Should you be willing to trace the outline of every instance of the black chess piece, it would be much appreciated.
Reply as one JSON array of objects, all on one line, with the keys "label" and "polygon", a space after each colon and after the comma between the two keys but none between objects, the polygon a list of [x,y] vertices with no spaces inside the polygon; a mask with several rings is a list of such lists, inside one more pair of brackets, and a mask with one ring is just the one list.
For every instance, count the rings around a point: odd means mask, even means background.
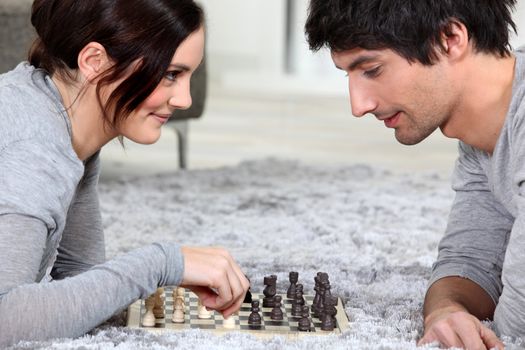
[{"label": "black chess piece", "polygon": [[251,304],[252,302],[251,284],[251,283],[250,279],[246,276],[245,276],[248,280],[250,282],[250,286],[247,291],[244,298],[243,303],[246,303]]},{"label": "black chess piece", "polygon": [[298,322],[298,327],[299,331],[310,331],[311,329],[311,323],[309,317],[309,310],[308,306],[304,305],[302,307],[301,319]]},{"label": "black chess piece", "polygon": [[296,289],[295,297],[292,301],[292,308],[291,310],[292,316],[297,317],[301,317],[302,315],[302,308],[305,303],[303,296],[303,289],[301,284],[297,284]]},{"label": "black chess piece", "polygon": [[274,298],[276,294],[277,290],[276,291],[277,277],[276,275],[272,275],[270,276],[264,277],[264,285],[266,286],[262,293],[266,296],[263,299],[263,307],[273,307],[275,303],[275,299]]},{"label": "black chess piece", "polygon": [[295,298],[295,294],[296,284],[297,284],[299,275],[298,272],[293,271],[289,273],[289,277],[290,285],[287,291],[287,298],[289,299],[293,299]]},{"label": "black chess piece", "polygon": [[251,312],[248,318],[248,324],[251,325],[261,325],[262,321],[261,315],[259,313],[260,309],[259,308],[259,301],[252,301]]},{"label": "black chess piece", "polygon": [[270,317],[273,320],[279,321],[283,320],[283,312],[281,308],[281,304],[282,298],[280,295],[276,295],[278,296],[275,296],[275,303],[273,309],[271,310]]},{"label": "black chess piece", "polygon": [[316,277],[315,275],[314,279],[315,283],[314,290],[315,290],[315,294],[314,298],[312,302],[311,309],[312,313],[314,316],[318,316],[320,312],[318,308],[319,302],[321,297],[320,290],[320,278],[319,276],[320,272],[318,272]]},{"label": "black chess piece", "polygon": [[337,314],[337,310],[335,306],[337,303],[337,298],[330,296],[324,299],[324,309],[322,313],[321,324],[321,329],[325,331],[333,331],[336,325],[335,315]]}]

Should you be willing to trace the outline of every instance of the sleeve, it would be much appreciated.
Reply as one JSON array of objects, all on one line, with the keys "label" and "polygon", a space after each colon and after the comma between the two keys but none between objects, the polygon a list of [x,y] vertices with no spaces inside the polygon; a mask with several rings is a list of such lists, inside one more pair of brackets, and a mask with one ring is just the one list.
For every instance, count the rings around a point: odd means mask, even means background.
[{"label": "sleeve", "polygon": [[52,275],[54,279],[61,279],[75,275],[88,270],[93,266],[105,262],[105,247],[104,236],[97,189],[100,170],[100,165],[99,152],[88,160],[85,167],[86,171],[78,187],[68,212],[65,227],[58,250],[58,256],[53,268]]},{"label": "sleeve", "polygon": [[457,192],[451,210],[445,235],[438,246],[438,257],[433,266],[429,286],[441,278],[452,276],[458,276],[470,279],[482,287],[492,298],[496,304],[502,291],[501,275],[505,253],[509,237],[514,221],[513,217],[496,199],[491,191],[487,178],[476,157],[475,150],[460,142],[460,154],[453,176],[453,189]]},{"label": "sleeve", "polygon": [[[88,270],[71,277],[51,282],[41,282],[42,273],[56,250],[57,228],[64,224],[63,212],[71,202],[70,193],[75,190],[74,164],[67,163],[57,146],[51,143],[43,144],[30,139],[0,151],[0,348],[4,348],[22,340],[41,340],[59,337],[75,337],[84,334],[130,304],[135,300],[153,293],[158,286],[181,284],[184,268],[184,261],[179,245],[172,243],[157,243],[135,250],[104,263],[94,265]],[[82,261],[82,269],[101,259],[95,252],[95,257],[91,258],[85,254],[76,255],[74,260]],[[72,235],[67,246],[71,248],[75,243]],[[68,268],[64,271],[79,271]],[[90,250],[98,252],[98,247]]]},{"label": "sleeve", "polygon": [[[144,298],[153,293],[158,286],[177,285],[182,281],[183,259],[178,245],[171,243],[156,243],[127,253],[73,277],[46,283],[37,283],[18,277],[17,281],[18,285],[5,292],[0,297],[0,348],[4,348],[23,340],[44,340],[53,338],[81,336],[126,307],[139,298]],[[38,252],[28,252],[22,256],[23,251],[19,250],[17,259],[9,261],[2,255],[0,262],[3,268],[0,274],[0,282],[11,275],[7,276],[4,269],[13,270],[24,266],[22,262]],[[0,235],[0,247],[4,245],[5,237],[15,236],[20,233],[9,227],[13,235]],[[5,231],[5,217],[0,219],[0,227]]]}]

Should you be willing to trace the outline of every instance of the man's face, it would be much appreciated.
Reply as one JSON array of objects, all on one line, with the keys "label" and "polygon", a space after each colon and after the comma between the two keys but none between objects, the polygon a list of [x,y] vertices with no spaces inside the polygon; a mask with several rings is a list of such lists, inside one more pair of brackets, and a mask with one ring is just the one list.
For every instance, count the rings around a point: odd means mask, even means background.
[{"label": "man's face", "polygon": [[431,66],[425,66],[417,62],[409,62],[404,58],[393,51],[388,49],[378,50],[366,50],[359,48],[341,52],[332,52],[332,58],[337,68],[347,71],[349,82],[349,90],[352,112],[357,118],[369,113],[375,115],[378,120],[384,121],[386,127],[395,129],[395,137],[401,143],[407,145],[417,144],[427,137],[439,127],[445,125],[450,115],[454,103],[453,94],[454,88],[447,77],[447,67],[440,61]]}]

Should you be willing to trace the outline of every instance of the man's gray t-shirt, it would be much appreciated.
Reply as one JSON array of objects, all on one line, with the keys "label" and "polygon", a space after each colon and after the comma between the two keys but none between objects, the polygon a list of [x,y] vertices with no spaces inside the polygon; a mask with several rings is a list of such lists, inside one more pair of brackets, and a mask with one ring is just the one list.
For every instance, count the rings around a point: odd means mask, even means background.
[{"label": "man's gray t-shirt", "polygon": [[470,279],[480,285],[492,298],[497,305],[494,317],[496,328],[503,335],[525,337],[525,91],[525,47],[515,51],[516,61],[511,103],[500,135],[492,155],[460,142],[459,147],[459,156],[453,176],[452,185],[457,194],[451,211],[446,234],[440,243],[438,259],[434,265],[430,284],[445,276],[460,276]]},{"label": "man's gray t-shirt", "polygon": [[105,263],[104,239],[97,193],[97,186],[100,169],[98,153],[83,162],[79,160],[72,146],[71,125],[57,88],[47,73],[22,62],[15,70],[0,76],[0,348],[21,340],[38,340],[51,338],[80,336],[104,321],[137,299],[153,293],[158,286],[179,284],[182,278],[183,258],[178,245],[173,243],[157,243],[135,250]]}]

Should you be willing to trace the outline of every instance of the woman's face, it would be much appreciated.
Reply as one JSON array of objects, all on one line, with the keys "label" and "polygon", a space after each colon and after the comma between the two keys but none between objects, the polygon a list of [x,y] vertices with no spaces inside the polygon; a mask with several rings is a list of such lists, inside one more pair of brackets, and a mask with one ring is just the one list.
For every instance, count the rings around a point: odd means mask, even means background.
[{"label": "woman's face", "polygon": [[190,79],[192,74],[199,65],[202,60],[204,51],[204,27],[201,28],[188,36],[180,45],[177,49],[174,55],[164,78],[146,100],[124,120],[117,127],[117,131],[119,135],[141,144],[151,144],[157,141],[161,134],[161,127],[167,122],[174,110],[179,109],[186,109],[190,107],[192,103],[190,92]]}]

